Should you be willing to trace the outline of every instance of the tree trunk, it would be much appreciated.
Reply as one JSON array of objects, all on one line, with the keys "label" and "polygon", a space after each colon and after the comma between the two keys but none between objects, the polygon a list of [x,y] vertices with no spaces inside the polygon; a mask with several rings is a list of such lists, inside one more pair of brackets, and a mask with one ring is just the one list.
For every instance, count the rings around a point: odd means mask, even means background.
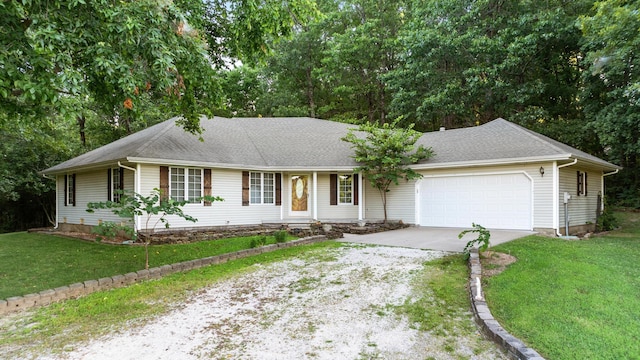
[{"label": "tree trunk", "polygon": [[312,68],[313,67],[309,66],[306,69],[306,84],[307,92],[306,90],[309,107],[309,111],[310,117],[314,118],[316,115],[315,110],[316,104],[315,106],[314,93],[312,73]]},{"label": "tree trunk", "polygon": [[384,218],[384,222],[386,225],[387,221],[387,194],[388,188],[384,188],[386,189],[381,189],[379,190],[381,195],[383,207]]},{"label": "tree trunk", "polygon": [[149,240],[145,241],[145,247],[144,245],[145,251],[145,269],[148,270],[149,268],[149,254],[148,250]]},{"label": "tree trunk", "polygon": [[84,115],[80,115],[77,117],[77,121],[79,128],[79,132],[82,145],[84,148],[86,145],[85,125],[86,121]]}]

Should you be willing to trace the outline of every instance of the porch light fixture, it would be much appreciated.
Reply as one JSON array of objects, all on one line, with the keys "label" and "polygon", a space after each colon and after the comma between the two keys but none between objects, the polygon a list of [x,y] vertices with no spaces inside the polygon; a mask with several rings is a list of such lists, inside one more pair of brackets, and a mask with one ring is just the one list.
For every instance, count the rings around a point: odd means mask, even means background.
[{"label": "porch light fixture", "polygon": [[544,171],[545,173],[544,167],[541,166],[539,169],[539,171],[541,175],[542,178],[544,175]]}]

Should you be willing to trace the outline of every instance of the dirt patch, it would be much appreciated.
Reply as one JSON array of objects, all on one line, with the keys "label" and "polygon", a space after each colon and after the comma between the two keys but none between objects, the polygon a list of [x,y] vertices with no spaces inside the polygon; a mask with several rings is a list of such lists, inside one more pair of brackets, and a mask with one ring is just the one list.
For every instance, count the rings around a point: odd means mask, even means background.
[{"label": "dirt patch", "polygon": [[480,256],[480,260],[482,267],[482,275],[488,277],[496,275],[504,271],[507,266],[517,261],[515,257],[509,254],[502,253],[489,250],[481,253]]}]

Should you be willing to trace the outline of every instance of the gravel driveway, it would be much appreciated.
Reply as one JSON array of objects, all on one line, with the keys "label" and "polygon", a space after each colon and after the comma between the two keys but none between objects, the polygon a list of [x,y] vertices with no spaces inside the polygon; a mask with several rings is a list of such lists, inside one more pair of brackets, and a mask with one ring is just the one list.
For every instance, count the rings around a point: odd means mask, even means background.
[{"label": "gravel driveway", "polygon": [[[393,247],[369,247],[357,245],[347,246],[320,253],[310,254],[302,259],[287,260],[267,265],[256,265],[255,270],[218,283],[193,296],[188,302],[176,305],[174,311],[150,321],[146,325],[66,348],[64,354],[41,355],[40,359],[310,359],[499,359],[504,357],[494,346],[475,333],[452,338],[417,330],[393,309],[412,297],[411,279],[422,270],[424,262],[445,255],[441,252]],[[470,312],[468,318],[460,321],[472,321]]]}]

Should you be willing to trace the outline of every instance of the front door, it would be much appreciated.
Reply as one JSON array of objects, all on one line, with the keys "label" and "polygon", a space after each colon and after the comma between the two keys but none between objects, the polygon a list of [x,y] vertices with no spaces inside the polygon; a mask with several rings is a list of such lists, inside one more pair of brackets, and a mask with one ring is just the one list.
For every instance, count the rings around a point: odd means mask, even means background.
[{"label": "front door", "polygon": [[290,179],[291,179],[290,184],[291,192],[290,190],[291,198],[291,216],[309,216],[309,197],[308,193],[309,189],[309,175],[292,175]]}]

